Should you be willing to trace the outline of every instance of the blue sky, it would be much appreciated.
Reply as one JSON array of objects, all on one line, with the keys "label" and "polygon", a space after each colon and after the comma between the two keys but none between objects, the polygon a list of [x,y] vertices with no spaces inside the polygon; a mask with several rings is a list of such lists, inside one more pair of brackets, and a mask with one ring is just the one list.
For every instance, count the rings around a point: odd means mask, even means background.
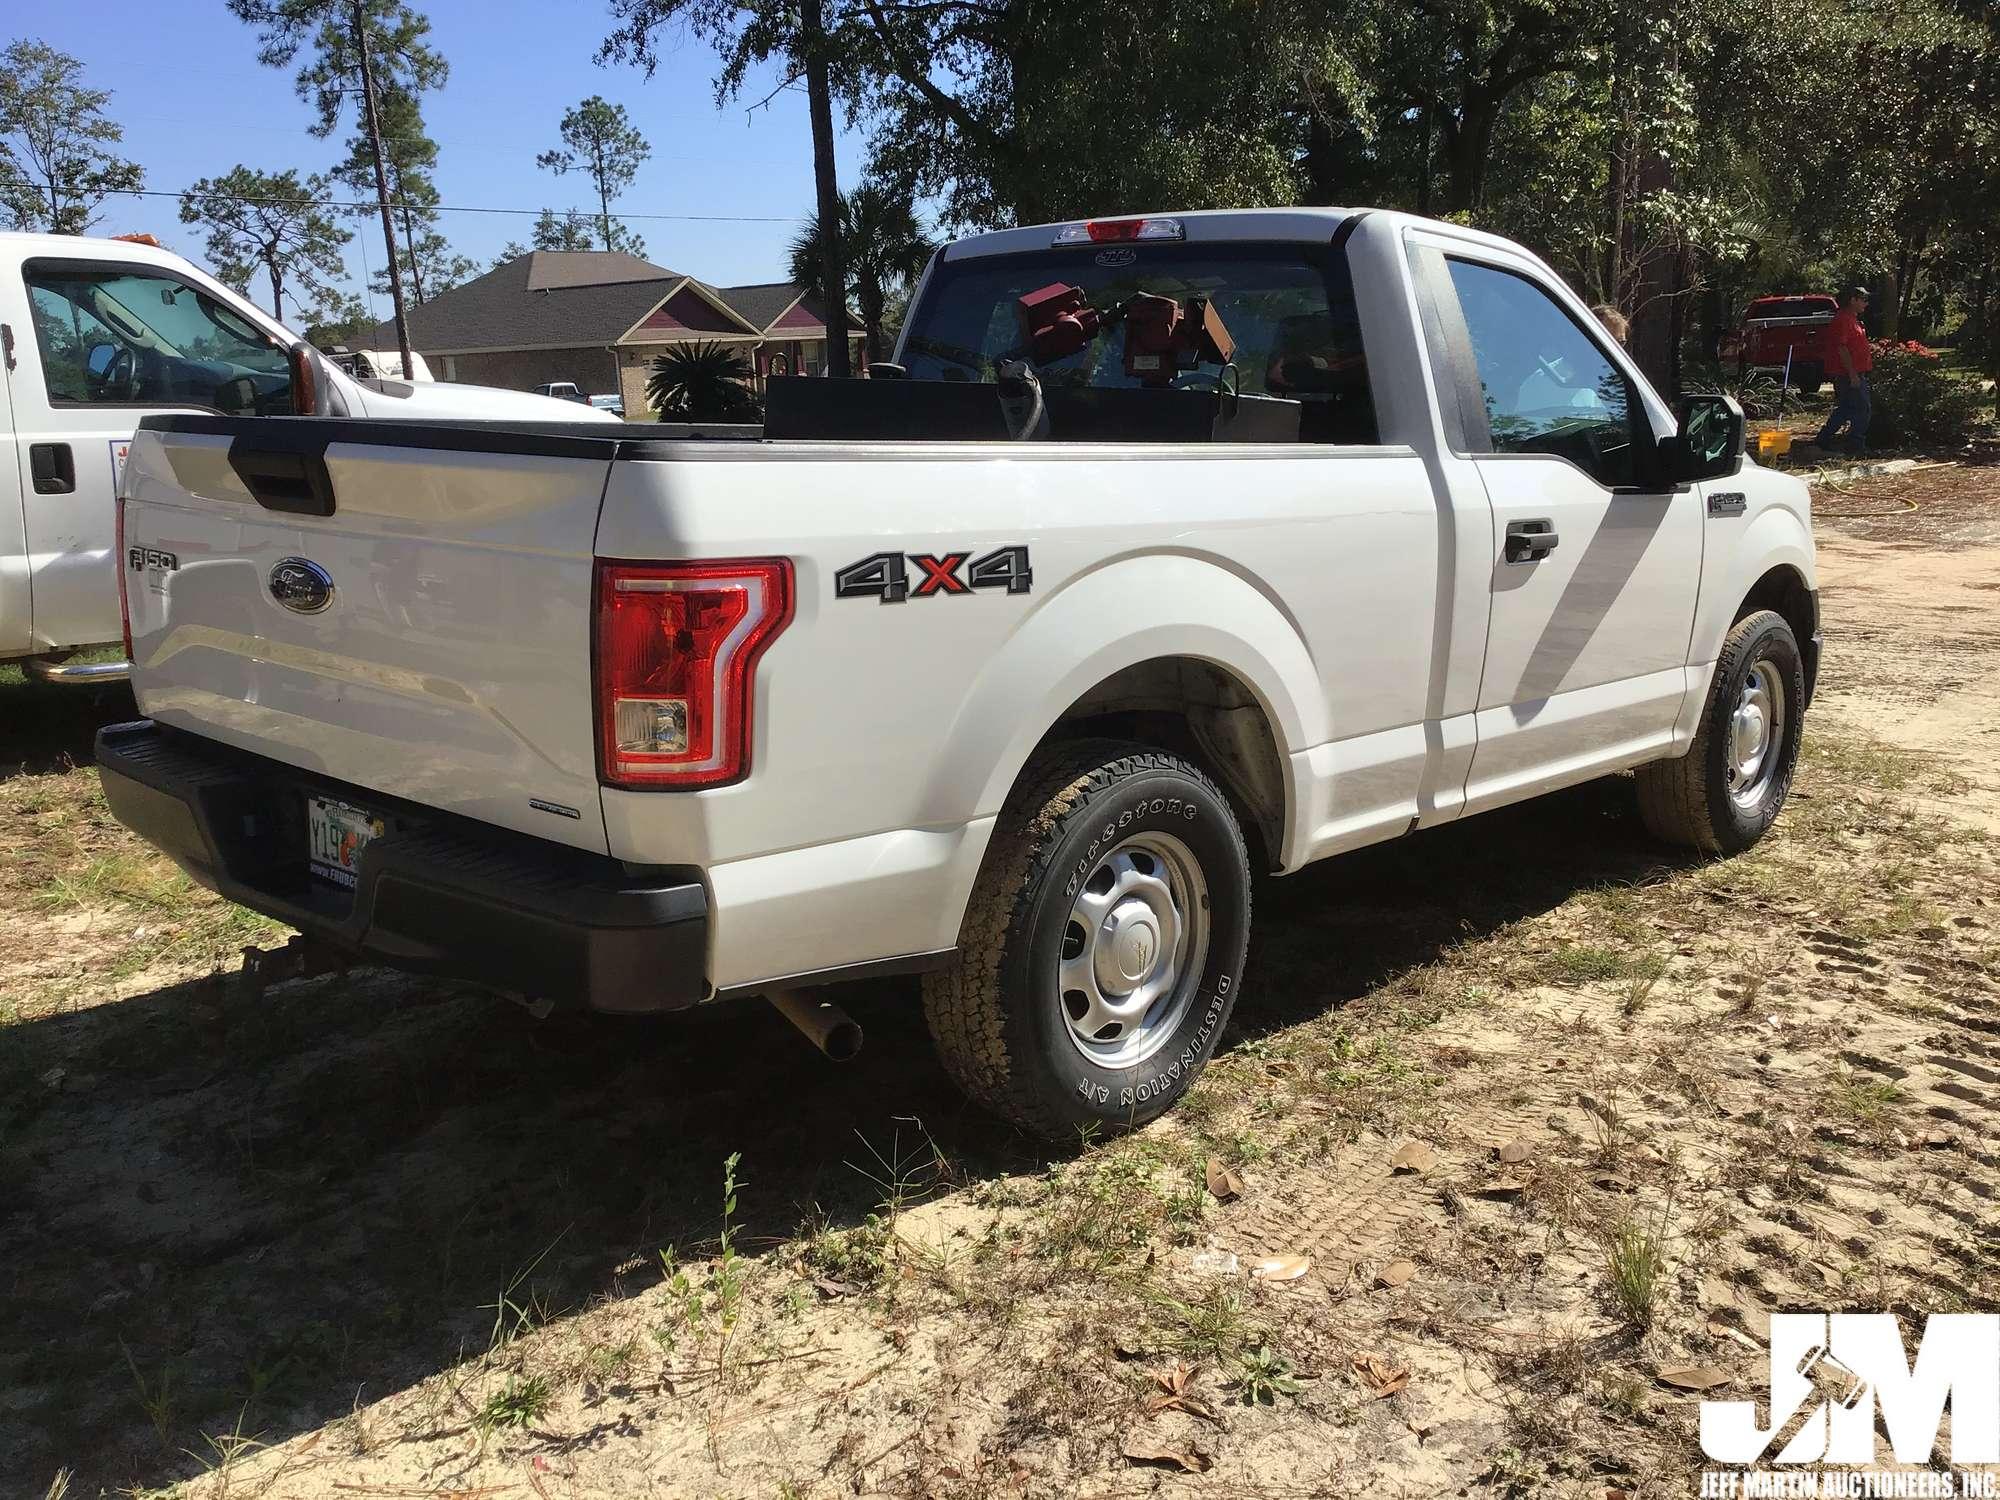
[{"label": "blue sky", "polygon": [[[770,91],[775,74],[752,79],[741,102],[718,110],[713,103],[714,53],[690,37],[673,48],[650,80],[629,66],[598,67],[591,59],[610,22],[602,0],[415,0],[451,70],[449,85],[425,99],[427,129],[440,145],[438,184],[445,205],[529,209],[595,206],[586,178],[555,176],[535,166],[535,154],[556,144],[563,110],[594,92],[623,105],[651,142],[654,154],[616,207],[632,214],[711,215],[785,222],[633,221],[653,261],[720,285],[782,279],[787,242],[813,204],[809,125],[803,90],[790,90],[754,114],[745,107]],[[293,95],[290,73],[258,65],[254,31],[230,15],[222,0],[27,0],[0,24],[0,45],[22,36],[40,39],[83,60],[88,86],[113,91],[108,113],[125,128],[124,153],[146,168],[148,189],[176,190],[241,163],[264,170],[326,171],[339,156],[347,130],[324,142],[309,135],[310,110]],[[201,232],[179,222],[173,199],[117,197],[107,201],[95,233],[150,231],[176,251],[201,262]],[[441,224],[456,249],[486,265],[509,240],[526,241],[532,218],[453,211]],[[363,253],[378,268],[383,256],[379,222],[354,219],[348,262],[359,291]],[[842,129],[838,153],[842,187],[852,187],[863,158],[862,139]]]}]

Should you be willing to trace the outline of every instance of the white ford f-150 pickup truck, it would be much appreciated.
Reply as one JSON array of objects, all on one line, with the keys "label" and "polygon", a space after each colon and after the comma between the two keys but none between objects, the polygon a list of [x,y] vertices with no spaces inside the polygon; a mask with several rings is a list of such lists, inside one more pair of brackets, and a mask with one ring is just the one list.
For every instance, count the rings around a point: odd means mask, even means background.
[{"label": "white ford f-150 pickup truck", "polygon": [[1500,238],[1395,213],[1297,209],[1198,213],[1005,230],[947,245],[921,278],[894,363],[866,381],[773,381],[761,439],[696,441],[599,431],[173,415],[144,422],[124,473],[122,555],[141,722],[105,729],[97,751],[111,808],[208,886],[293,925],[325,951],[620,1013],[666,1011],[761,993],[798,1016],[800,987],[919,971],[940,1056],[971,1095],[1037,1132],[1131,1127],[1171,1106],[1213,1053],[1243,988],[1252,878],[1633,767],[1642,815],[1666,839],[1724,854],[1756,842],[1786,800],[1820,649],[1814,551],[1805,485],[1749,461],[1734,403],[1697,396],[1671,411],[1547,265]]},{"label": "white ford f-150 pickup truck", "polygon": [[250,414],[307,410],[329,415],[400,419],[568,420],[576,410],[526,393],[470,386],[355,379],[318,361],[314,391],[301,392],[292,369],[296,338],[251,303],[180,257],[146,240],[0,232],[0,450],[0,661],[20,659],[34,675],[57,681],[101,681],[125,676],[124,662],[70,663],[70,654],[117,640],[120,610],[113,547],[114,488],[135,428],[146,414],[173,411]]}]

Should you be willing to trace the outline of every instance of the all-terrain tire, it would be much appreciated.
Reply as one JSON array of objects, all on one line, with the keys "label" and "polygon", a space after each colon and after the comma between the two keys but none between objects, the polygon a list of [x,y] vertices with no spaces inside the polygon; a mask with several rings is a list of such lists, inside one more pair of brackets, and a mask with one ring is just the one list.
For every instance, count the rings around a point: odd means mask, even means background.
[{"label": "all-terrain tire", "polygon": [[[1113,740],[1086,740],[1055,745],[1030,760],[1003,809],[971,896],[955,964],[924,978],[925,1011],[938,1053],[951,1076],[972,1099],[1032,1132],[1056,1140],[1136,1128],[1161,1114],[1187,1090],[1217,1046],[1238,993],[1250,924],[1250,876],[1247,850],[1238,821],[1216,784],[1196,766],[1173,754]],[[1105,1066],[1076,1040],[1057,965],[1076,940],[1075,901],[1102,868],[1136,840],[1179,850],[1198,864],[1206,947],[1198,962],[1192,955],[1160,1003],[1154,1049],[1128,1066]]]},{"label": "all-terrain tire", "polygon": [[[1803,657],[1791,626],[1775,611],[1759,610],[1740,617],[1724,640],[1694,740],[1685,756],[1645,764],[1637,769],[1638,802],[1642,820],[1657,838],[1712,854],[1734,854],[1750,848],[1767,832],[1785,802],[1795,769],[1801,741],[1805,692]],[[1783,696],[1768,774],[1743,785],[1758,792],[1748,803],[1737,799],[1733,725],[1748,682],[1761,668]]]}]

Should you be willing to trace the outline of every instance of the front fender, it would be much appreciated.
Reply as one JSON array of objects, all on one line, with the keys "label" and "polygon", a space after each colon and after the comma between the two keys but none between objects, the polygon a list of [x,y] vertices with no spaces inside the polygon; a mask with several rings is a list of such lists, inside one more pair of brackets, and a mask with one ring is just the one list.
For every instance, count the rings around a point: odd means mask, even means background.
[{"label": "front fender", "polygon": [[1816,560],[1811,528],[1809,492],[1803,482],[1767,471],[1753,471],[1747,466],[1733,480],[1712,482],[1706,490],[1745,489],[1752,505],[1743,527],[1732,539],[1715,516],[1708,517],[1708,555],[1690,648],[1689,663],[1700,667],[1714,661],[1742,603],[1760,578],[1775,568],[1790,567],[1798,572],[1809,589],[1817,589]]},{"label": "front fender", "polygon": [[1095,686],[1124,668],[1160,658],[1187,657],[1210,663],[1234,676],[1259,703],[1275,735],[1289,776],[1289,753],[1330,739],[1320,675],[1296,626],[1267,592],[1213,557],[1187,554],[1150,554],[1117,559],[1074,578],[1029,616],[970,682],[952,722],[927,803],[963,816],[983,817],[998,813],[1029,755],[1066,710]]}]

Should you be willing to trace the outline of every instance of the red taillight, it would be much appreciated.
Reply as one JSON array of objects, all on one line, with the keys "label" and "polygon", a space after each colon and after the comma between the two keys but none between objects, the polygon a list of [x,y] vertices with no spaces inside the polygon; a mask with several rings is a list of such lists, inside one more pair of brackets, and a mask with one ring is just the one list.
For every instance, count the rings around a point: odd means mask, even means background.
[{"label": "red taillight", "polygon": [[118,577],[122,640],[125,658],[128,663],[133,660],[133,642],[127,581],[131,571],[125,545],[126,502],[122,492],[115,495],[114,502],[114,554]]},{"label": "red taillight", "polygon": [[599,559],[596,574],[595,655],[600,777],[607,786],[689,788],[720,785],[743,777],[749,768],[754,668],[759,657],[792,617],[791,564],[780,559],[638,564]]}]

